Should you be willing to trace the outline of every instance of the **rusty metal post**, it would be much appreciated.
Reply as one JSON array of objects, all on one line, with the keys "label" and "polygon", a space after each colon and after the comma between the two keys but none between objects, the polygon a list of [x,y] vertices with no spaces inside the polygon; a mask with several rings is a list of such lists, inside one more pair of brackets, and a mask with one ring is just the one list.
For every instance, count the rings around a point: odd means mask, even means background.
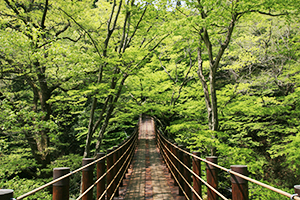
[{"label": "rusty metal post", "polygon": [[161,136],[159,136],[159,140],[158,141],[160,149],[160,153],[163,159],[162,160],[165,165],[166,161],[166,159],[165,161],[166,157],[165,152],[164,153],[163,138],[162,140]]},{"label": "rusty metal post", "polygon": [[[134,139],[135,137],[130,138],[130,137],[129,135],[125,141],[124,139],[124,143],[128,141],[128,140],[132,140],[132,141],[127,143],[124,147],[124,151],[125,151],[130,147],[131,143],[135,141]],[[130,154],[131,150],[132,149],[128,150],[127,154]],[[127,168],[126,173],[129,173],[129,168]],[[133,144],[131,148],[135,149],[134,148],[135,144]],[[131,162],[131,158],[127,161],[127,162]],[[125,159],[127,156],[126,154]],[[128,163],[125,164],[127,165]],[[134,151],[133,152],[134,154]]]},{"label": "rusty metal post", "polygon": [[0,200],[9,200],[13,199],[13,190],[9,189],[0,189]]},{"label": "rusty metal post", "polygon": [[[192,160],[192,162],[193,172],[199,176],[200,178],[201,176],[201,162],[200,160],[193,157]],[[202,196],[201,181],[195,176],[193,176],[193,187],[196,193],[202,198]],[[200,157],[200,152],[193,152],[193,155]],[[193,194],[193,200],[199,200],[199,199],[195,194],[194,192]]]},{"label": "rusty metal post", "polygon": [[158,135],[158,141],[159,145],[160,153],[163,159],[162,160],[164,165],[166,162],[164,158],[165,158],[164,145],[163,147],[164,142],[163,144],[163,140],[160,135],[159,137]]},{"label": "rusty metal post", "polygon": [[170,146],[171,146],[168,142],[170,141],[166,141],[165,144],[167,149],[166,150],[167,158],[168,156],[167,161],[169,166],[168,171],[170,175],[170,176],[173,180],[174,178],[172,175],[171,170],[172,172],[172,169],[171,158],[172,160],[170,152],[167,150],[170,150]]},{"label": "rusty metal post", "polygon": [[[103,159],[97,162],[97,180],[102,176],[103,176],[104,173],[105,175],[105,160]],[[103,177],[97,184],[97,198],[98,200],[100,196],[104,193],[105,189],[105,177]],[[105,156],[105,153],[101,152],[102,153],[97,153],[97,159],[101,158]],[[105,199],[105,196],[104,196],[100,199],[103,200]]]},{"label": "rusty metal post", "polygon": [[[187,166],[183,168],[184,172],[183,170],[184,177],[187,181],[186,183],[184,180],[184,190],[188,198],[184,197],[187,199],[191,199],[192,195],[191,188],[190,189],[191,183],[191,175],[189,170],[187,169],[191,169],[191,159],[189,154],[184,153],[184,164]],[[185,148],[184,150],[188,152],[189,152],[189,149]]]},{"label": "rusty metal post", "polygon": [[[123,180],[124,176],[123,178],[124,168],[121,166],[124,164],[126,157],[126,155],[124,155],[122,159],[121,159],[119,163],[119,167],[121,170],[119,174],[118,182],[120,182],[120,186],[118,187],[123,187]],[[124,147],[122,147],[118,152],[118,158],[120,158],[124,153]],[[123,142],[122,142],[117,146],[120,147],[123,145]],[[126,164],[123,166],[126,167]]]},{"label": "rusty metal post", "polygon": [[[108,189],[107,187],[107,199],[111,199],[112,196],[114,191],[113,188],[113,184],[110,185],[111,182],[112,182],[114,175],[113,170],[110,170],[107,174],[106,178],[107,180],[106,182],[108,188],[108,186],[109,184],[110,186]],[[107,172],[113,165],[113,155],[109,155],[111,156],[107,156]],[[110,153],[114,150],[112,149],[108,149],[107,152],[108,155]]]},{"label": "rusty metal post", "polygon": [[[218,168],[215,167],[211,165],[207,164],[206,165],[207,183],[210,184],[213,188],[218,189]],[[218,200],[218,196],[215,192],[208,188],[207,191],[207,200]],[[207,157],[206,160],[211,162],[217,164],[217,157],[213,156],[209,156],[211,157]]]},{"label": "rusty metal post", "polygon": [[[70,184],[69,177],[68,177],[53,184],[53,200],[62,200],[69,199],[69,188]],[[54,180],[69,173],[70,172],[70,168],[68,167],[64,167],[62,168],[54,168],[53,171],[53,180]]]},{"label": "rusty metal post", "polygon": [[[114,179],[113,182],[113,191],[117,190],[116,191],[114,195],[114,197],[118,197],[119,195],[119,189],[117,187],[118,177],[116,175],[119,169],[119,166],[120,162],[116,164],[116,165],[113,169],[113,176],[114,174],[113,179]],[[113,163],[115,164],[119,158],[118,155],[118,151],[116,151],[113,155]],[[114,146],[113,148],[114,152],[118,147],[119,146]]]},{"label": "rusty metal post", "polygon": [[[82,192],[83,192],[90,187],[93,183],[93,175],[94,165],[92,165],[82,170]],[[93,189],[91,189],[87,194],[82,197],[82,200],[92,200],[93,198]],[[82,166],[84,166],[94,161],[94,158],[83,158],[82,161]]]},{"label": "rusty metal post", "polygon": [[174,164],[174,159],[172,154],[171,153],[173,150],[173,146],[172,145],[173,141],[168,141],[171,143],[168,143],[168,147],[169,151],[168,152],[170,160],[169,161],[170,168],[171,178],[174,180],[175,179],[171,172],[171,170],[174,174],[175,172],[174,171],[175,169],[172,164],[173,162]]},{"label": "rusty metal post", "polygon": [[[172,155],[173,151],[173,146],[171,145],[175,142],[172,140],[170,140],[168,144],[169,151],[167,152],[169,152],[170,162],[170,171],[172,171],[175,175],[175,169],[173,165],[174,163],[174,156]],[[175,181],[174,175],[171,173],[171,178]]]},{"label": "rusty metal post", "polygon": [[[178,167],[179,175],[178,173],[179,180],[178,178],[179,182],[179,183],[181,187],[179,187],[179,195],[181,196],[185,195],[184,194],[182,189],[184,189],[184,182],[182,176],[184,175],[183,172],[183,167],[181,163],[179,163]],[[183,162],[183,152],[181,150],[177,149],[178,150],[177,154],[180,161]],[[184,149],[185,147],[184,145],[180,145],[178,146],[180,149]]]},{"label": "rusty metal post", "polygon": [[[172,151],[174,155],[174,165],[175,165],[174,169],[174,173],[177,180],[178,180],[178,174],[176,169],[178,169],[179,162],[178,162],[176,158],[178,158],[177,152],[177,148],[175,147],[174,146]],[[178,185],[177,181],[174,181],[174,186],[178,186]],[[176,146],[178,146],[178,144],[176,143],[173,144]]]},{"label": "rusty metal post", "polygon": [[[248,181],[232,174],[231,173],[232,191],[232,200],[249,200],[248,183]],[[247,176],[248,174],[247,166],[245,165],[231,165],[230,167],[232,171],[234,171],[243,175]]]}]

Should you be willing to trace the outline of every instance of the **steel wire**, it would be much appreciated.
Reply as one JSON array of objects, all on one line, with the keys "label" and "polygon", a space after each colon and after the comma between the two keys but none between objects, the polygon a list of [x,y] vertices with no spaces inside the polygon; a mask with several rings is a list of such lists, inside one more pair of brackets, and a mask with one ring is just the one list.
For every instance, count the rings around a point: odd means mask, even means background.
[{"label": "steel wire", "polygon": [[204,162],[208,164],[216,167],[222,170],[239,177],[256,184],[266,188],[280,194],[290,198],[292,198],[295,200],[300,200],[300,197],[294,196],[293,195],[289,193],[276,188],[261,182],[246,176],[239,173],[233,171],[224,167],[223,167],[199,157],[184,150],[171,143],[171,142],[164,138],[161,133],[157,133],[162,137],[163,137],[166,142],[170,144],[177,149],[191,156]]},{"label": "steel wire", "polygon": [[[100,199],[104,197],[103,196],[107,193],[107,189],[110,188],[111,184],[112,186],[113,181],[111,181],[111,183],[107,186],[105,190],[102,194],[98,199],[98,200],[102,200]],[[135,146],[131,151],[131,156],[132,158],[132,153],[135,149]],[[111,196],[114,197],[115,192],[114,190],[114,194]],[[128,166],[127,167],[129,166],[130,162],[128,162]],[[125,171],[126,173],[126,170]]]},{"label": "steel wire", "polygon": [[102,160],[111,155],[117,151],[121,148],[122,148],[129,142],[133,139],[136,133],[137,135],[137,130],[131,137],[126,140],[127,141],[115,150],[104,156],[86,165],[71,172],[54,180],[35,189],[20,196],[15,199],[19,200],[22,199],[35,193],[57,182],[74,174],[96,163]]},{"label": "steel wire", "polygon": [[[76,200],[79,200],[80,199],[86,194],[101,180],[113,169],[126,154],[131,147],[134,143],[132,143],[128,149],[127,147],[127,149],[124,153],[104,174],[96,180],[94,184],[93,184],[80,195]],[[115,176],[113,180],[110,182],[114,182],[115,179],[118,175],[120,171],[121,170],[128,159],[128,155],[127,158],[116,175]]]},{"label": "steel wire", "polygon": [[[188,200],[189,198],[179,182],[179,181],[176,177],[174,173],[170,167],[171,166],[167,163],[169,162],[166,162],[167,167],[169,168],[171,173],[173,176],[175,180],[178,184],[178,185],[182,191],[184,195]],[[175,168],[178,173],[181,177],[182,179],[186,181],[186,180],[179,171],[175,165]],[[164,160],[166,160],[166,154],[163,153]],[[159,142],[160,148],[163,152],[164,150],[162,148],[160,143]],[[203,200],[202,198],[201,200]]]},{"label": "steel wire", "polygon": [[[122,179],[119,180],[121,181],[119,181],[117,186],[113,193],[112,197],[109,199],[112,200],[113,199],[116,192],[121,183]],[[134,147],[128,156],[130,156],[125,160],[129,160],[127,159],[133,156],[133,152],[135,148]],[[127,170],[130,164],[130,162],[128,162],[126,168]],[[126,174],[126,170],[125,170],[122,175],[123,176]],[[121,166],[123,167],[126,162],[123,162],[125,163]],[[119,169],[117,176],[118,175],[120,171]],[[99,199],[101,199],[100,197]]]},{"label": "steel wire", "polygon": [[[212,190],[222,198],[222,199],[227,200],[229,200],[219,192],[213,187],[205,181],[199,176],[195,173],[187,166],[179,159],[163,144],[165,148],[166,149],[167,149],[176,160],[179,161],[180,164],[184,167],[192,174],[196,177],[209,188]],[[189,187],[195,192],[194,190],[188,182]],[[171,160],[172,165],[174,166],[173,162]],[[181,177],[183,176],[180,173]]]},{"label": "steel wire", "polygon": [[[199,176],[190,169],[181,161],[163,144],[165,148],[166,149],[167,149],[176,160],[191,173],[196,177],[210,189],[212,190],[223,199],[225,200],[229,200],[219,192],[213,187],[205,181]],[[199,199],[199,195],[198,194],[190,184],[188,183],[187,182],[185,178],[183,178],[183,175],[179,172],[177,168],[174,164],[169,158],[168,156],[168,158],[173,166],[179,173],[179,174],[184,180],[187,184],[192,190],[196,195]]]}]

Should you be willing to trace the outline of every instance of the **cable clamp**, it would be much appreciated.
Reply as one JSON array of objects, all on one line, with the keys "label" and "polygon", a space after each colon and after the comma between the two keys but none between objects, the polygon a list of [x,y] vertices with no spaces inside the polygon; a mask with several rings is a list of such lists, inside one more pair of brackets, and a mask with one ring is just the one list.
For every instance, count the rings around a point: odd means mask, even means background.
[{"label": "cable clamp", "polygon": [[293,197],[300,196],[298,194],[294,194],[289,198],[292,200],[295,198]]},{"label": "cable clamp", "polygon": [[232,169],[230,169],[226,172],[230,174],[231,170]]}]

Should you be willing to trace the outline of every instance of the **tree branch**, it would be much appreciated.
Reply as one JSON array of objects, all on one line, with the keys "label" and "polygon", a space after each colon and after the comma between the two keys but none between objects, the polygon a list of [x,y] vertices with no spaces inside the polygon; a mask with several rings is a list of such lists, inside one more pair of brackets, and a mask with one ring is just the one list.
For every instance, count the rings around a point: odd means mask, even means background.
[{"label": "tree branch", "polygon": [[169,72],[168,72],[164,66],[163,66],[160,56],[158,58],[160,62],[161,66],[167,74],[171,80],[175,83],[176,83],[176,82]]},{"label": "tree branch", "polygon": [[125,48],[123,48],[123,52],[128,45],[129,45],[133,37],[134,37],[137,30],[139,26],[139,25],[141,22],[145,14],[148,7],[146,4],[146,7],[143,12],[135,28],[133,33],[132,34],[132,35],[129,39],[126,45],[124,46]]},{"label": "tree branch", "polygon": [[44,29],[45,27],[45,22],[47,13],[49,0],[46,0],[45,5],[45,6],[42,18],[41,23],[41,28]]},{"label": "tree branch", "polygon": [[70,21],[68,19],[68,24],[66,24],[66,25],[63,29],[58,31],[55,35],[57,37],[62,33],[66,31],[70,25]]},{"label": "tree branch", "polygon": [[243,12],[237,13],[238,15],[242,15],[248,13],[254,12],[264,15],[273,16],[271,17],[282,16],[290,14],[288,12],[276,14],[272,14],[269,10],[269,12],[266,12],[258,10],[252,9],[254,10],[250,10]]},{"label": "tree branch", "polygon": [[88,36],[91,40],[93,44],[93,45],[95,48],[100,58],[102,57],[98,48],[97,43],[93,38],[89,32],[81,25],[71,16],[63,10],[60,8],[59,8],[62,12],[66,14],[69,18],[73,20],[73,22],[81,28]]}]

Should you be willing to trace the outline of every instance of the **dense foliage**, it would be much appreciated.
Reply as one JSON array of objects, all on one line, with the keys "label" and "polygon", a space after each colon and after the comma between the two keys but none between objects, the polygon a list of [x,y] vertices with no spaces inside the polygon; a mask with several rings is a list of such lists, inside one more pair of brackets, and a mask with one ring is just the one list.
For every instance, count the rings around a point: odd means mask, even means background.
[{"label": "dense foliage", "polygon": [[[300,173],[300,156],[298,148],[300,141],[300,88],[300,29],[298,1],[271,0],[262,2],[252,1],[207,0],[174,2],[164,1],[131,1],[113,0],[49,1],[5,0],[0,2],[0,167],[0,188],[12,188],[19,195],[50,180],[53,167],[68,166],[72,169],[79,168],[81,157],[90,157],[115,145],[132,133],[140,114],[144,113],[155,118],[158,128],[162,129],[168,137],[192,149],[200,149],[202,156],[217,155],[221,165],[228,167],[232,164],[247,164],[252,177],[288,190],[299,181]],[[253,199],[281,199],[273,194],[251,185]],[[79,192],[78,177],[73,177],[71,191],[74,196]],[[43,196],[50,199],[49,189],[32,197]],[[222,188],[230,187],[225,178]]]}]

